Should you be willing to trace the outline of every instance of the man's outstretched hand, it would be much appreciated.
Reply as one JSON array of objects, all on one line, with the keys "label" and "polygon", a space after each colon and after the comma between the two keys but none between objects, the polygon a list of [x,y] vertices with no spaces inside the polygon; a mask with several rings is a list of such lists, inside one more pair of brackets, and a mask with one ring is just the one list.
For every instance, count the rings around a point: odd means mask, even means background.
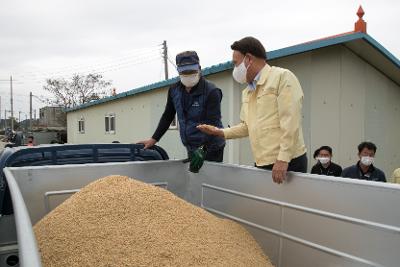
[{"label": "man's outstretched hand", "polygon": [[199,125],[198,124],[197,129],[198,129],[202,132],[207,134],[210,135],[222,137],[224,137],[224,135],[223,130],[211,125],[203,124]]}]

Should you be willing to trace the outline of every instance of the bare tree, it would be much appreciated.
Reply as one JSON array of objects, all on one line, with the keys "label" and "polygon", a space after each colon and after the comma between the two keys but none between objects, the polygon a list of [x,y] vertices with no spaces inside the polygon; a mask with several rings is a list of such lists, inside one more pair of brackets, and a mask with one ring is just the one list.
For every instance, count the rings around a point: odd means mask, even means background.
[{"label": "bare tree", "polygon": [[54,97],[47,99],[45,99],[48,104],[54,105],[61,106],[65,108],[71,108],[91,101],[92,100],[97,100],[107,95],[106,92],[109,92],[111,89],[111,81],[107,81],[103,80],[103,76],[100,74],[90,74],[86,75],[74,74],[71,80],[67,80],[63,78],[55,79],[47,79],[46,84],[43,89],[51,93]]}]

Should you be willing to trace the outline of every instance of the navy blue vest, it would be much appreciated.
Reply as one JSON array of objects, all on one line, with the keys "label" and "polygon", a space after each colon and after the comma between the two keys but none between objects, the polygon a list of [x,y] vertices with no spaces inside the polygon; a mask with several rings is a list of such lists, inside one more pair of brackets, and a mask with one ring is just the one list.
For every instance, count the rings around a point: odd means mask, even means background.
[{"label": "navy blue vest", "polygon": [[202,124],[208,124],[213,125],[219,128],[223,128],[221,120],[221,116],[210,118],[209,114],[220,114],[220,105],[216,106],[219,110],[206,110],[206,103],[208,95],[214,90],[218,90],[221,95],[222,100],[222,92],[213,84],[207,81],[202,77],[194,91],[189,94],[185,92],[185,88],[180,81],[171,87],[170,91],[174,106],[178,116],[180,134],[183,145],[187,148],[188,151],[192,151],[205,143],[209,151],[221,149],[225,145],[225,141],[222,137],[210,136],[203,133],[196,128],[197,125]]}]

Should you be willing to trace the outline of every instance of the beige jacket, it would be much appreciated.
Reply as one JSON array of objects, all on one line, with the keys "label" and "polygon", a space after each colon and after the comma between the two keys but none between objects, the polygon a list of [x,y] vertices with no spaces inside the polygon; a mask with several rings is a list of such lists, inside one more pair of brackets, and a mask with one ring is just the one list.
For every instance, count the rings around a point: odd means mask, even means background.
[{"label": "beige jacket", "polygon": [[240,115],[241,123],[231,128],[227,128],[223,130],[226,139],[239,138],[249,136],[252,150],[255,161],[258,166],[274,164],[276,160],[282,160],[287,162],[306,153],[302,129],[302,112],[303,92],[300,83],[293,73],[285,69],[266,65],[261,71],[259,79],[255,91],[249,91],[248,87],[243,90],[242,97],[242,106]]}]

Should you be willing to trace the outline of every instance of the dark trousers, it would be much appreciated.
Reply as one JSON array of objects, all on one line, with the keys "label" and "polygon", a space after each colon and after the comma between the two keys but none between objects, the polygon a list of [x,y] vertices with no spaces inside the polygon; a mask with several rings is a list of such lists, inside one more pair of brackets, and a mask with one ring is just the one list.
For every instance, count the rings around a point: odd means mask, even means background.
[{"label": "dark trousers", "polygon": [[[223,161],[224,147],[219,148],[221,149],[207,151],[206,154],[205,160],[208,161],[218,162],[222,162]],[[188,158],[191,158],[192,151],[188,151]]]},{"label": "dark trousers", "polygon": [[[288,171],[298,172],[305,173],[307,172],[307,158],[306,153],[296,158],[292,159],[289,163],[288,167]],[[255,165],[256,167],[268,170],[272,170],[274,164],[269,164],[271,165],[259,166]]]}]

